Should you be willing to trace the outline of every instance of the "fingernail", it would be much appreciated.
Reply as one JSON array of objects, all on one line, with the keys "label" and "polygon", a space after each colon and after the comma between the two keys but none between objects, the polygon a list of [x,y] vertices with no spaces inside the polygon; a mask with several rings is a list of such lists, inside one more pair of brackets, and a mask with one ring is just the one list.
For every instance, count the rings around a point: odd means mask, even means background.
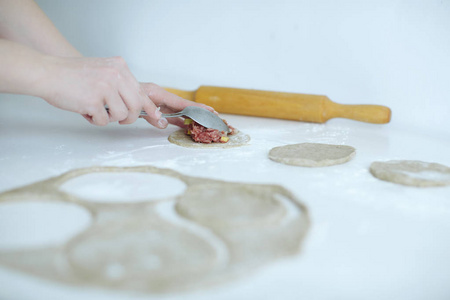
[{"label": "fingernail", "polygon": [[168,124],[168,123],[167,119],[163,118],[162,118],[158,120],[158,127],[162,128],[166,128]]},{"label": "fingernail", "polygon": [[160,107],[157,107],[156,111],[155,109],[155,114],[156,118],[159,118],[157,119],[161,118],[162,113],[160,111]]}]

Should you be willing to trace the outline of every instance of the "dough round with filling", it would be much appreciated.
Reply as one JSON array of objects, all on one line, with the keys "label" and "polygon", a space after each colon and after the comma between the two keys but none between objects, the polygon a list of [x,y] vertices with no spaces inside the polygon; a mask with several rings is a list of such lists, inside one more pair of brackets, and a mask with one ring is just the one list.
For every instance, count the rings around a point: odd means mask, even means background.
[{"label": "dough round with filling", "polygon": [[226,143],[211,143],[209,144],[194,142],[191,137],[186,134],[184,129],[179,129],[181,130],[176,131],[169,135],[168,140],[172,143],[183,147],[194,148],[227,148],[238,147],[242,146],[246,144],[250,141],[250,136],[246,135],[241,132],[227,136],[231,139]]},{"label": "dough round with filling", "polygon": [[356,151],[354,147],[343,145],[336,145],[313,143],[302,143],[298,144],[295,144],[277,147],[270,150],[269,154],[269,158],[274,161],[290,165],[308,167],[321,167],[335,165],[345,163],[355,156]]},{"label": "dough round with filling", "polygon": [[393,160],[395,161],[379,162],[373,162],[370,167],[371,174],[377,178],[382,180],[404,185],[420,187],[426,187],[450,185],[450,168],[441,164],[418,161],[400,160]]}]

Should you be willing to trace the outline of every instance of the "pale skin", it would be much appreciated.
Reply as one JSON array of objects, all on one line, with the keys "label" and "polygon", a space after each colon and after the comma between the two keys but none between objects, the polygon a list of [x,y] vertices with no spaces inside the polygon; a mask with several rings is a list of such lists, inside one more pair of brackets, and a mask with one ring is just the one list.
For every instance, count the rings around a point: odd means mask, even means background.
[{"label": "pale skin", "polygon": [[[8,93],[29,95],[39,97],[56,107],[80,114],[92,124],[103,126],[111,122],[118,122],[122,124],[131,124],[137,120],[142,109],[149,116],[144,119],[157,128],[167,128],[168,122],[183,127],[183,120],[176,118],[165,119],[161,117],[161,112],[168,113],[179,111],[188,106],[200,106],[214,112],[213,108],[184,99],[166,91],[154,83],[139,83],[129,69],[124,59],[120,57],[99,58],[95,57],[84,57],[67,41],[33,0],[0,0],[0,93]],[[105,109],[106,104],[109,108],[109,113]]]}]

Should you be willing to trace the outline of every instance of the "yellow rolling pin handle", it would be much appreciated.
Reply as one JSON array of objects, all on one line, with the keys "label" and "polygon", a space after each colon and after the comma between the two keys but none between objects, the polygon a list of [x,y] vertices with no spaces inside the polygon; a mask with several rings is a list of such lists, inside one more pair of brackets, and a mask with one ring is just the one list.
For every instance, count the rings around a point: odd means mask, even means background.
[{"label": "yellow rolling pin handle", "polygon": [[333,118],[344,118],[370,123],[381,124],[385,124],[390,122],[391,116],[391,111],[389,107],[378,105],[347,105],[339,104],[329,100],[325,105],[324,113],[326,114],[325,119],[327,120]]},{"label": "yellow rolling pin handle", "polygon": [[390,122],[391,110],[387,107],[376,105],[342,105],[331,101],[327,96],[265,91],[245,89],[229,88],[206,86],[202,86],[196,91],[184,91],[166,88],[168,91],[176,94],[184,98],[208,105],[214,107],[218,112],[223,113],[235,114],[304,121],[308,122],[323,123],[332,118],[346,118],[365,122],[382,124]]},{"label": "yellow rolling pin handle", "polygon": [[196,91],[188,91],[176,89],[164,87],[165,90],[169,92],[177,95],[183,98],[188,100],[195,101],[195,95]]}]

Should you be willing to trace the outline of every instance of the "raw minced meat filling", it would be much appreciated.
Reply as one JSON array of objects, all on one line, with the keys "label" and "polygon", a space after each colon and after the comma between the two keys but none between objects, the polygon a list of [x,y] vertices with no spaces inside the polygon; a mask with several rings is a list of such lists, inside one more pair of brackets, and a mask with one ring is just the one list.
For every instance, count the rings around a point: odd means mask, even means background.
[{"label": "raw minced meat filling", "polygon": [[191,136],[191,137],[195,142],[204,143],[225,143],[229,141],[228,135],[231,135],[235,133],[235,129],[231,126],[224,120],[224,121],[228,126],[232,132],[228,133],[211,128],[207,128],[190,119],[186,119],[188,126],[186,129],[186,134]]}]

